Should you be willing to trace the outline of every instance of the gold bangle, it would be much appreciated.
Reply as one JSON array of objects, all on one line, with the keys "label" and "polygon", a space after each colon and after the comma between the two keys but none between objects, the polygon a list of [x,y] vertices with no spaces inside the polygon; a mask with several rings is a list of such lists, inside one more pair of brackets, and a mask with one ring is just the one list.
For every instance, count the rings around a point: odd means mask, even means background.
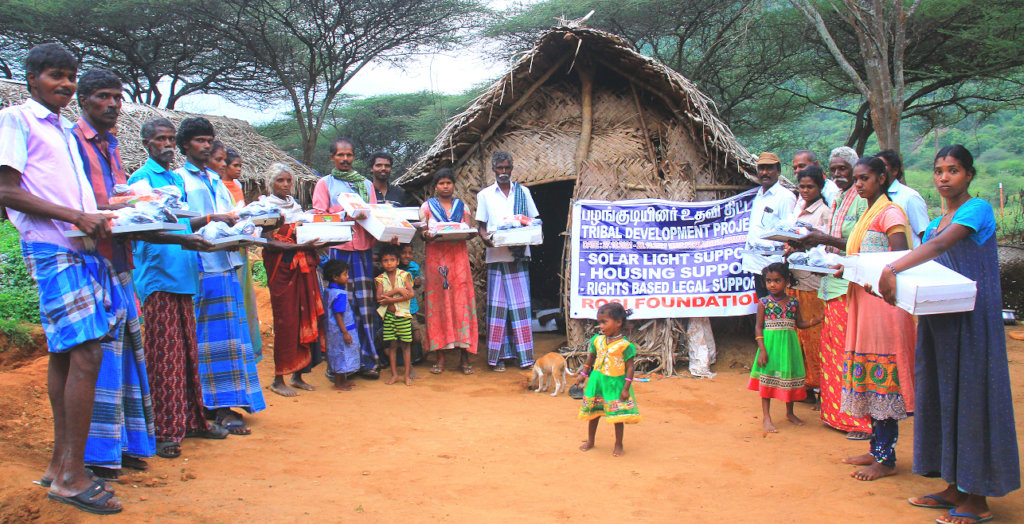
[{"label": "gold bangle", "polygon": [[762,340],[765,338],[762,336],[757,336],[756,335],[755,340]]}]

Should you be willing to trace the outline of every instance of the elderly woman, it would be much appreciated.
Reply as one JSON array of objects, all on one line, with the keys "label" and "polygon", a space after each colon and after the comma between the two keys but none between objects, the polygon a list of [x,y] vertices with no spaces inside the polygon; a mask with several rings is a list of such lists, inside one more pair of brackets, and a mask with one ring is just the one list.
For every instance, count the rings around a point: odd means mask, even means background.
[{"label": "elderly woman", "polygon": [[[826,230],[831,213],[823,197],[823,190],[825,183],[824,173],[820,167],[812,164],[797,172],[795,178],[799,195],[793,213],[797,220],[819,230]],[[818,406],[821,398],[816,399],[814,391],[820,389],[820,348],[822,325],[818,324],[806,329],[798,329],[798,336],[803,355],[806,377],[807,401]],[[803,271],[794,271],[795,283],[788,293],[799,298],[801,317],[808,321],[824,313],[824,301],[817,296],[821,278],[819,274]]]},{"label": "elderly woman", "polygon": [[[268,242],[262,251],[273,313],[275,378],[270,390],[285,397],[294,397],[298,393],[291,387],[311,391],[315,388],[302,380],[301,372],[311,361],[311,345],[319,339],[319,318],[324,312],[316,269],[318,261],[316,250],[323,245],[314,240],[301,244],[296,243],[296,220],[303,210],[291,195],[293,176],[288,167],[278,162],[269,167],[268,186],[271,194],[259,199],[279,206],[285,223],[276,230],[267,229],[263,233]],[[284,376],[291,374],[290,386],[285,384]]]},{"label": "elderly woman", "polygon": [[[847,298],[849,281],[825,275],[820,283],[818,296],[825,301],[825,317],[819,349],[820,355],[820,388],[821,420],[835,429],[847,432],[847,438],[853,440],[865,440],[870,438],[871,427],[868,417],[854,417],[841,411],[842,367],[846,342],[846,331],[849,313]],[[832,150],[829,159],[829,176],[841,190],[832,207],[826,231],[813,231],[803,240],[806,245],[825,244],[831,252],[845,254],[846,242],[859,218],[867,209],[867,203],[853,188],[853,169],[858,160],[858,154],[850,147],[843,146]]]},{"label": "elderly woman", "polygon": [[441,241],[436,239],[435,233],[439,223],[461,222],[472,227],[471,214],[463,202],[453,196],[455,187],[454,174],[451,169],[444,168],[434,173],[435,196],[424,203],[420,209],[420,219],[428,227],[422,236],[426,239],[424,273],[426,284],[426,321],[430,351],[437,351],[437,362],[430,371],[437,375],[444,371],[447,351],[459,350],[461,371],[467,375],[473,373],[468,354],[476,354],[478,341],[475,295],[468,255],[467,241]]}]

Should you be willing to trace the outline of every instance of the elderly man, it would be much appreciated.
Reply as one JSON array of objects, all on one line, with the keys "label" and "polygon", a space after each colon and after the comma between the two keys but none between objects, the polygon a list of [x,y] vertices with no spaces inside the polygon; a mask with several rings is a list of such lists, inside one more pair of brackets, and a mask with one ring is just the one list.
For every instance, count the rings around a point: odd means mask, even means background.
[{"label": "elderly man", "polygon": [[[782,243],[760,239],[762,235],[770,228],[770,224],[789,220],[792,216],[796,201],[795,194],[779,182],[781,171],[781,161],[775,153],[765,152],[760,155],[757,161],[757,176],[761,185],[752,201],[748,234],[746,244],[748,250],[759,250],[764,251],[782,248]],[[755,255],[744,253],[742,260],[743,270],[753,273],[757,297],[762,298],[768,294],[761,272],[763,265]]]},{"label": "elderly man", "polygon": [[[98,392],[85,453],[85,463],[102,478],[116,480],[123,464],[134,469],[145,470],[147,464],[139,458],[152,456],[155,452],[153,411],[140,323],[131,272],[133,268],[130,241],[115,238],[98,240],[97,249],[112,265],[117,279],[129,297],[126,321],[116,340],[102,343],[103,358],[97,381]],[[109,204],[115,185],[127,183],[116,138],[111,132],[117,122],[122,102],[122,82],[111,70],[96,68],[81,75],[77,91],[81,115],[73,130],[88,179],[99,209],[112,210],[125,206]]]},{"label": "elderly man", "polygon": [[[794,175],[805,168],[811,166],[821,166],[815,153],[809,149],[795,151],[792,162]],[[841,191],[834,181],[827,177],[821,193],[826,205],[832,205]]]},{"label": "elderly man", "polygon": [[[200,383],[203,391],[203,402],[207,408],[216,410],[216,421],[233,435],[248,435],[251,431],[240,415],[229,408],[239,407],[252,414],[266,408],[256,369],[256,362],[237,269],[243,262],[237,251],[200,252],[198,259],[199,282],[195,305]],[[233,209],[233,199],[215,172],[206,167],[211,155],[214,138],[214,128],[206,118],[196,117],[183,120],[174,140],[186,159],[185,164],[174,172],[183,180],[189,208],[204,215],[191,221],[195,231],[214,220],[232,224],[234,220],[228,213]]]},{"label": "elderly man", "polygon": [[54,419],[54,443],[51,461],[39,483],[50,488],[47,497],[93,513],[110,514],[123,510],[109,486],[84,469],[84,457],[94,405],[95,388],[103,357],[101,344],[123,334],[129,297],[115,277],[109,262],[94,250],[90,241],[64,237],[73,226],[99,241],[111,235],[106,218],[99,213],[77,149],[71,123],[59,114],[70,102],[77,88],[77,61],[68,51],[56,44],[45,44],[31,48],[24,62],[30,98],[25,103],[0,110],[0,205],[7,208],[11,221],[20,233],[25,263],[38,286],[41,318],[49,349],[48,392]]},{"label": "elderly man", "polygon": [[485,259],[488,269],[487,315],[488,319],[488,362],[496,372],[505,372],[505,360],[518,358],[520,367],[526,368],[534,364],[532,329],[532,316],[530,296],[529,265],[530,250],[528,246],[524,248],[494,247],[490,237],[505,218],[521,214],[535,219],[539,214],[530,192],[526,187],[511,181],[513,158],[506,152],[499,151],[492,154],[492,168],[497,182],[478,192],[476,218],[480,235],[487,246]]},{"label": "elderly man", "polygon": [[904,174],[901,157],[895,150],[888,149],[879,152],[876,156],[882,159],[886,165],[887,173],[891,183],[887,191],[887,196],[904,210],[908,217],[909,223],[913,233],[913,247],[919,246],[929,222],[927,204],[917,191],[904,184]]},{"label": "elderly man", "polygon": [[[228,432],[203,417],[204,404],[198,371],[198,352],[193,295],[198,294],[198,257],[185,251],[181,245],[136,241],[133,247],[135,284],[146,324],[143,341],[153,405],[157,455],[164,458],[177,458],[181,453],[181,441],[187,436],[200,436],[208,438],[225,438]],[[127,180],[136,191],[144,192],[163,187],[176,187],[184,196],[184,180],[171,170],[175,151],[175,127],[167,118],[157,117],[145,122],[141,129],[142,142],[149,156],[145,164]],[[208,243],[197,235],[191,234],[191,222],[187,219],[180,219],[186,230],[166,235],[178,237],[189,248],[196,249]]]}]

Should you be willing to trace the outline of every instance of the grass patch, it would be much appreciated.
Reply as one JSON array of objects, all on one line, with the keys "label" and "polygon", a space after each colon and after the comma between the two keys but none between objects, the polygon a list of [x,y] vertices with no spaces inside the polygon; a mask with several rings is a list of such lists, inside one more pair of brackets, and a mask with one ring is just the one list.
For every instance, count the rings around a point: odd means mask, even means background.
[{"label": "grass patch", "polygon": [[10,222],[0,222],[0,319],[20,322],[39,323],[39,312],[38,293],[34,282],[24,262],[20,247],[18,232]]},{"label": "grass patch", "polygon": [[255,282],[262,287],[266,288],[268,285],[267,281],[268,277],[262,260],[256,260],[251,263],[250,271],[252,272]]},{"label": "grass patch", "polygon": [[6,346],[0,346],[0,351],[14,347],[28,347],[32,344],[31,329],[29,326],[21,322],[6,318],[0,318],[0,333],[4,334],[8,342]]}]

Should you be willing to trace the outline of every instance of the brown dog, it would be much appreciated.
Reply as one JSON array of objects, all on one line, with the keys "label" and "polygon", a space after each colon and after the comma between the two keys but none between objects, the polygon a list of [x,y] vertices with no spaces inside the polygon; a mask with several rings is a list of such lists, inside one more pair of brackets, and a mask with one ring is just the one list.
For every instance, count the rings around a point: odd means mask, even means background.
[{"label": "brown dog", "polygon": [[[560,354],[556,352],[551,352],[538,359],[534,364],[531,381],[527,389],[532,389],[536,385],[536,392],[547,391],[553,381],[555,389],[551,396],[557,396],[564,387],[566,380],[566,375],[576,376],[576,373],[569,372],[565,358]],[[551,382],[547,381],[550,376]]]}]

